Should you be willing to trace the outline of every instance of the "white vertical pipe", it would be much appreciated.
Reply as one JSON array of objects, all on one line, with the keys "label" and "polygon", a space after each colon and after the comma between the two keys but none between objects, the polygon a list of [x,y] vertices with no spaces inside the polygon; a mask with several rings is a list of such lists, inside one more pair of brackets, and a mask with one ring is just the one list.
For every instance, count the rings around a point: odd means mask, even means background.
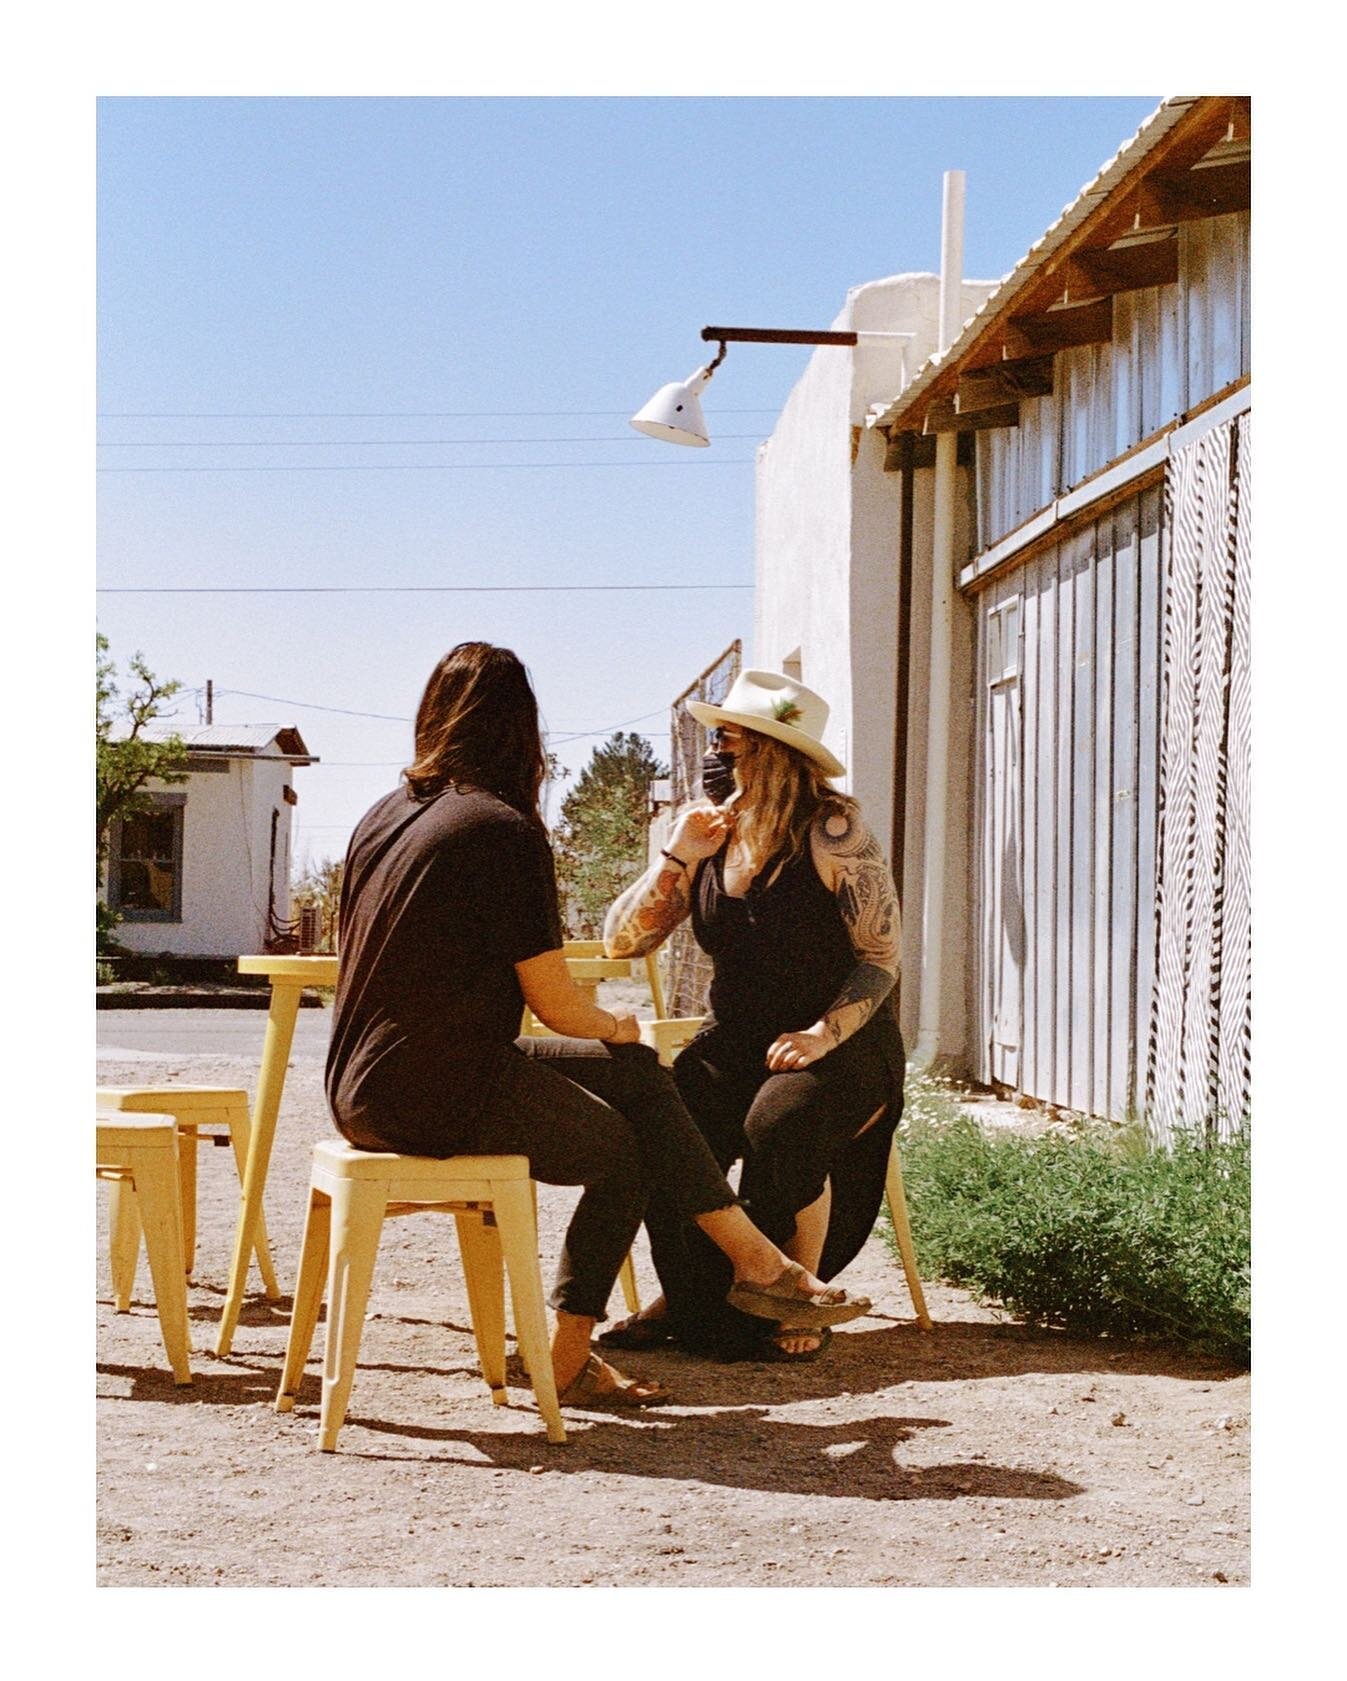
[{"label": "white vertical pipe", "polygon": [[[928,672],[929,705],[926,762],[922,921],[922,949],[918,1041],[914,1057],[919,1066],[929,1066],[938,1055],[943,958],[951,665],[957,432],[937,434],[934,490],[932,583]],[[940,300],[940,352],[948,350],[962,325],[962,287],[965,172],[952,169],[944,174]]]}]

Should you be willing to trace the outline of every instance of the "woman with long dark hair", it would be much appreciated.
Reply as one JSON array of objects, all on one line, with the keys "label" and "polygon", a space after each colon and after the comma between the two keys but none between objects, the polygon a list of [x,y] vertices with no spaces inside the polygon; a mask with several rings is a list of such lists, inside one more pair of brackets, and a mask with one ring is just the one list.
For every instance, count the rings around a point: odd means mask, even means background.
[{"label": "woman with long dark hair", "polygon": [[[878,1215],[892,1134],[901,1113],[904,1055],[891,997],[899,966],[899,912],[891,873],[854,800],[829,785],[844,769],[821,740],[829,709],[820,696],[785,674],[745,670],[720,706],[689,702],[688,711],[713,730],[702,782],[710,798],[683,812],[659,861],[614,903],[604,931],[610,953],[622,957],[650,952],[689,915],[697,940],[713,961],[709,1018],[673,1065],[676,1085],[723,1171],[742,1158],[741,1197],[758,1226],[811,1273],[830,1280],[859,1252]],[[770,1331],[735,1307],[749,1305],[731,1284],[718,1253],[682,1221],[657,1187],[646,1217],[663,1297],[598,1340],[610,1347],[649,1348],[668,1338],[714,1356],[812,1360],[828,1345],[827,1328],[788,1316]]]},{"label": "woman with long dark hair", "polygon": [[[761,1234],[744,1213],[652,1051],[639,1044],[636,1019],[595,1006],[571,981],[563,956],[553,863],[538,803],[547,765],[528,671],[510,650],[471,641],[451,649],[431,674],[416,715],[414,759],[398,789],[378,801],[356,827],[347,853],[341,900],[341,962],[327,1070],[327,1096],[339,1130],[355,1147],[440,1157],[461,1154],[526,1154],[535,1180],[585,1187],[565,1239],[552,1303],[557,1315],[551,1354],[563,1405],[642,1405],[669,1399],[659,1384],[625,1376],[591,1352],[591,1338],[654,1187],[671,1219],[693,1222],[728,1259],[737,1289],[756,1312],[825,1325],[853,1317],[869,1307],[825,1286]],[[558,1038],[517,1039],[524,1002]]]}]

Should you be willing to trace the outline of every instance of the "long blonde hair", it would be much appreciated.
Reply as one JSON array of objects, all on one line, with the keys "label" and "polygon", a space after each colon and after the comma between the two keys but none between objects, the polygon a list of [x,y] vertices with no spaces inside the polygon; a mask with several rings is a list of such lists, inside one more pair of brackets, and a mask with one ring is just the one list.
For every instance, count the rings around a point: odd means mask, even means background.
[{"label": "long blonde hair", "polygon": [[755,873],[781,853],[786,861],[800,853],[819,811],[843,813],[857,809],[854,800],[831,787],[820,767],[802,753],[746,726],[741,732],[734,762],[736,790],[730,809],[733,815],[735,834]]}]

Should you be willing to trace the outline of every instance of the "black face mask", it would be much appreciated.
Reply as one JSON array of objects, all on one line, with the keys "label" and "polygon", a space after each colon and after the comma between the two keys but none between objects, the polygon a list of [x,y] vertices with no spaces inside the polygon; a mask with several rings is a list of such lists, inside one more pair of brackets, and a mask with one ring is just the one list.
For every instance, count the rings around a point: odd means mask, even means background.
[{"label": "black face mask", "polygon": [[734,771],[734,755],[712,748],[705,755],[702,762],[702,789],[705,796],[718,806],[725,804],[735,790]]}]

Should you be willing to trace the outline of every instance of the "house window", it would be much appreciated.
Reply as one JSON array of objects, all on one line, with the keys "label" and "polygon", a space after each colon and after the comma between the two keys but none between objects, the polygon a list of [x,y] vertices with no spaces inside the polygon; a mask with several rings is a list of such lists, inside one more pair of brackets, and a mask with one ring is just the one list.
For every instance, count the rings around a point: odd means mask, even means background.
[{"label": "house window", "polygon": [[121,818],[113,827],[109,874],[109,903],[129,922],[180,922],[182,917],[182,861],[185,795],[161,794],[149,796],[153,803],[144,811]]}]

